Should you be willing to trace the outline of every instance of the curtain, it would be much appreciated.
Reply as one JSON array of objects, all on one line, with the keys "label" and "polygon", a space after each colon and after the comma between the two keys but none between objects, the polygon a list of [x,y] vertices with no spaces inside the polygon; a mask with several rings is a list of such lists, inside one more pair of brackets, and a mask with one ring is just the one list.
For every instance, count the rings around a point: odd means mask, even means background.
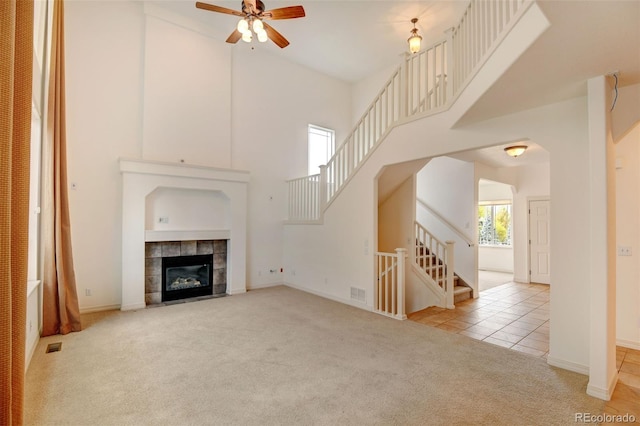
[{"label": "curtain", "polygon": [[53,20],[51,39],[51,55],[48,100],[47,105],[47,127],[43,149],[43,171],[42,194],[43,198],[42,221],[42,243],[44,250],[43,281],[43,336],[68,333],[81,330],[81,326],[72,253],[70,220],[68,204],[66,149],[65,84],[64,49],[64,0],[54,0]]},{"label": "curtain", "polygon": [[0,425],[22,424],[23,416],[26,328],[26,309],[29,201],[29,182],[33,49],[33,0],[1,0],[0,5]]}]

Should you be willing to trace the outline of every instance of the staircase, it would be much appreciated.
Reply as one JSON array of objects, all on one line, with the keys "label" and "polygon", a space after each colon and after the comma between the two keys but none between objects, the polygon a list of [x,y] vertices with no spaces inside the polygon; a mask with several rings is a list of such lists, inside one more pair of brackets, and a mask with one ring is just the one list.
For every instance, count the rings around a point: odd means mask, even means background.
[{"label": "staircase", "polygon": [[[419,242],[416,242],[416,265],[422,270],[437,284],[444,290],[444,283],[441,278],[446,277],[447,271],[447,267],[439,257],[435,253],[431,253],[428,247]],[[453,304],[455,305],[463,301],[471,298],[472,294],[472,290],[454,271],[453,282]]]},{"label": "staircase", "polygon": [[[326,211],[394,128],[424,117],[448,110],[510,31],[534,2],[533,0],[515,0],[499,1],[471,0],[459,23],[446,33],[446,39],[406,58],[386,83],[325,167],[321,166],[319,175],[307,176],[287,181],[288,189],[288,217],[285,224],[323,224]],[[454,273],[453,242],[440,242],[416,222],[416,244],[410,259],[411,267],[430,290],[440,298],[440,306],[453,309],[455,303],[471,297],[471,290],[461,278]],[[376,275],[374,311],[398,318],[406,318],[404,310],[404,292],[403,255],[399,253],[376,253],[376,260],[380,266],[384,259],[393,259],[391,266],[379,267]]]},{"label": "staircase", "polygon": [[423,226],[415,220],[414,224],[415,234],[415,247],[412,265],[424,284],[441,297],[440,307],[454,308],[456,303],[471,298],[472,290],[454,271],[454,242],[450,241],[444,242],[440,241]]}]

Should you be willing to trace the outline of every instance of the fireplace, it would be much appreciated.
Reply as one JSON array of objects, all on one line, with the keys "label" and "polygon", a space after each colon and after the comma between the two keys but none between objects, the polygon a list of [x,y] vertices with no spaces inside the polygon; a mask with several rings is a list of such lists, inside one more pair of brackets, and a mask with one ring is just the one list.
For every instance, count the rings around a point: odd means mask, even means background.
[{"label": "fireplace", "polygon": [[208,296],[213,294],[213,255],[197,255],[195,256],[186,256],[168,257],[162,258],[162,302],[202,296]]},{"label": "fireplace", "polygon": [[222,296],[228,294],[227,281],[227,265],[228,240],[193,240],[189,241],[178,241],[146,242],[145,247],[146,256],[145,263],[145,295],[146,305],[155,305],[176,300],[199,297]]},{"label": "fireplace", "polygon": [[[122,274],[121,310],[143,309],[147,306],[162,303],[162,282],[161,257],[207,254],[213,254],[214,294],[216,285],[223,282],[228,295],[246,292],[246,249],[247,191],[250,174],[244,171],[203,166],[134,159],[119,159],[122,176]],[[181,208],[186,197],[201,202],[203,194],[210,194],[214,201],[204,201],[208,205],[213,205],[215,210],[193,216],[191,208]],[[181,205],[172,205],[164,202],[171,198],[153,199],[157,188],[181,199]]]}]

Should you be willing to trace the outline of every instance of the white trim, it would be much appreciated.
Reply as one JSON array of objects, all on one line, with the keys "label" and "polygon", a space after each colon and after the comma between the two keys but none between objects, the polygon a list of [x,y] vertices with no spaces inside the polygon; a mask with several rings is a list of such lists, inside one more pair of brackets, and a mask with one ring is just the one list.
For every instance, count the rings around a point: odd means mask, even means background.
[{"label": "white trim", "polygon": [[469,247],[473,247],[475,244],[472,238],[466,235],[465,232],[449,221],[433,207],[429,205],[426,201],[422,200],[420,197],[416,196],[416,201],[435,216],[439,220],[443,223],[462,238]]},{"label": "white trim", "polygon": [[619,346],[624,347],[629,349],[640,350],[640,341],[634,341],[623,339],[617,339],[615,343]]},{"label": "white trim", "polygon": [[285,285],[283,282],[273,282],[271,283],[266,283],[253,285],[247,286],[247,291],[256,290],[274,287]]},{"label": "white trim", "polygon": [[549,355],[547,358],[547,363],[552,366],[557,367],[585,375],[589,376],[589,366],[582,364],[580,364],[565,360],[553,357]]},{"label": "white trim", "polygon": [[338,297],[325,293],[317,291],[290,283],[284,282],[282,285],[302,291],[330,300],[341,303],[367,311],[374,312],[372,307],[367,304],[362,304],[364,303],[354,301],[350,299],[346,299]]},{"label": "white trim", "polygon": [[124,310],[143,309],[147,306],[145,305],[140,308],[129,308],[125,309],[121,308],[121,305],[103,305],[101,306],[96,306],[85,308],[81,308],[80,310],[80,314],[85,314],[104,311],[117,310],[121,309]]},{"label": "white trim", "polygon": [[119,158],[120,173],[150,174],[155,175],[194,178],[207,180],[211,180],[235,182],[249,182],[250,176],[249,171],[204,166],[200,165],[143,160]]},{"label": "white trim", "polygon": [[607,389],[592,385],[591,383],[588,384],[586,393],[591,396],[607,401],[609,401],[615,389],[616,385],[618,381],[618,373],[617,369],[612,377]]},{"label": "white trim", "polygon": [[[133,303],[135,304],[123,305],[120,306],[120,310],[124,311],[144,309],[146,308],[146,303]],[[104,306],[102,307],[88,308],[85,310],[80,312],[82,313],[80,314],[85,313],[94,312],[112,309],[108,306]]]},{"label": "white trim", "polygon": [[145,230],[145,242],[179,241],[210,240],[226,240],[230,239],[230,230],[193,230],[189,231],[171,230]]},{"label": "white trim", "polygon": [[27,284],[27,298],[40,286],[41,282],[40,280],[29,280]]}]

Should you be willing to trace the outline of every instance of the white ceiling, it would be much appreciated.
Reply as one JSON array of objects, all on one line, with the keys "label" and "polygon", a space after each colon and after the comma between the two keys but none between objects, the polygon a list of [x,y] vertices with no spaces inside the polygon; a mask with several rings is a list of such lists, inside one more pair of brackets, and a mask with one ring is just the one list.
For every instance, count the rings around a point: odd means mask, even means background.
[{"label": "white ceiling", "polygon": [[[324,1],[292,0],[263,0],[266,10],[293,5],[303,5],[307,16],[298,19],[269,21],[272,26],[291,42],[290,46],[280,49],[271,42],[259,43],[255,41],[250,44],[239,41],[234,49],[258,49],[267,51],[326,74],[350,82],[358,81],[377,71],[400,64],[402,55],[407,51],[407,39],[413,26],[411,19],[415,17],[419,19],[417,26],[425,44],[431,44],[444,38],[444,31],[458,22],[468,4],[467,0],[413,1],[396,0],[392,1],[360,0]],[[207,24],[219,32],[220,40],[224,40],[235,28],[238,18],[234,16],[195,9],[195,0],[167,0],[152,2]],[[204,2],[236,10],[241,10],[241,0],[201,0]]]},{"label": "white ceiling", "polygon": [[[619,72],[620,86],[640,83],[640,0],[552,0],[537,2],[551,23],[550,27],[531,47],[462,118],[457,125],[463,125],[587,94],[586,80],[615,70]],[[270,21],[271,25],[292,43],[282,50],[270,42],[248,44],[240,41],[232,48],[266,51],[307,67],[348,82],[356,82],[379,71],[400,64],[402,56],[407,52],[407,41],[412,25],[410,19],[417,16],[419,33],[423,36],[423,45],[429,45],[443,39],[445,30],[457,24],[468,4],[468,0],[408,1],[344,0],[340,1],[264,0],[266,10],[300,4],[305,7],[306,17],[297,19]],[[195,0],[162,0],[152,2],[203,23],[224,41],[234,29],[238,19],[233,16],[195,9]],[[482,162],[499,168],[549,160],[543,149],[530,142],[532,149],[518,159],[509,158],[504,154],[502,146],[458,154],[456,158]],[[202,0],[209,3],[237,10],[241,9],[241,0]]]}]

